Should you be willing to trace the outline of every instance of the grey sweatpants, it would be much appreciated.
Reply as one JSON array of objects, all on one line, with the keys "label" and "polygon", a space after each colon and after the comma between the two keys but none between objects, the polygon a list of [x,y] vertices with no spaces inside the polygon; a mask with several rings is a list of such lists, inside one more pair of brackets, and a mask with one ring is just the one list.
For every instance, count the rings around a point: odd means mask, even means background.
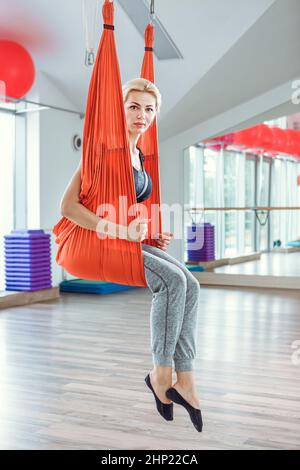
[{"label": "grey sweatpants", "polygon": [[161,249],[142,243],[142,252],[144,260],[145,275],[148,286],[153,293],[150,317],[150,326],[152,357],[155,365],[166,366],[171,366],[174,359],[175,371],[190,371],[194,369],[194,361],[196,353],[197,330],[198,332],[197,319],[199,302],[200,284],[186,266]]}]

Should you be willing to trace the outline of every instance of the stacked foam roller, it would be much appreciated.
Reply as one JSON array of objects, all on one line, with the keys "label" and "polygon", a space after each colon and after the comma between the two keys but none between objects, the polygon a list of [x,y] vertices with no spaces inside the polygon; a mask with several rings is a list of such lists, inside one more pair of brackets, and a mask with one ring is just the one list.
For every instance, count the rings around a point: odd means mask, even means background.
[{"label": "stacked foam roller", "polygon": [[33,291],[52,287],[51,282],[51,265],[50,234],[46,234],[43,230],[12,230],[10,234],[4,236],[5,264],[5,278],[6,290],[25,291]]},{"label": "stacked foam roller", "polygon": [[188,251],[188,261],[201,261],[203,262],[215,260],[215,233],[214,231],[215,227],[209,223],[199,223],[197,224],[193,223],[192,225],[187,227]]}]

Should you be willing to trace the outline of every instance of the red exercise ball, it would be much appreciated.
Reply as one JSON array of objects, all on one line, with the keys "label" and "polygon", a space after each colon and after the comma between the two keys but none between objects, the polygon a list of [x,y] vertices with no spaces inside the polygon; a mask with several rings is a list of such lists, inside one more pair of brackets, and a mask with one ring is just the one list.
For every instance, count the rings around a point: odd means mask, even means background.
[{"label": "red exercise ball", "polygon": [[234,133],[230,133],[225,135],[224,136],[223,142],[229,145],[231,145],[233,143],[234,137]]},{"label": "red exercise ball", "polygon": [[258,130],[258,132],[256,140],[256,146],[261,148],[265,150],[273,150],[273,135],[271,129],[265,124],[261,124],[257,126]]},{"label": "red exercise ball", "polygon": [[296,149],[295,154],[296,156],[300,157],[300,132],[299,130],[295,130],[295,135],[294,133],[295,139],[295,151]]},{"label": "red exercise ball", "polygon": [[31,89],[35,76],[35,69],[33,61],[27,50],[22,46],[14,41],[6,40],[0,40],[0,79],[5,83],[6,91],[6,95],[15,98],[22,98]]},{"label": "red exercise ball", "polygon": [[217,137],[214,138],[214,140],[227,144],[231,144],[233,143],[233,139],[234,135],[233,133],[228,133],[230,134],[221,135]]},{"label": "red exercise ball", "polygon": [[264,149],[270,142],[270,132],[268,126],[263,124],[259,124],[237,132],[234,138],[234,145],[241,145],[249,148],[253,148]]},{"label": "red exercise ball", "polygon": [[285,153],[292,155],[299,155],[299,146],[298,135],[298,131],[291,129],[286,129],[285,132],[287,136],[287,140],[286,144]]},{"label": "red exercise ball", "polygon": [[203,140],[203,143],[205,143],[207,147],[208,147],[214,150],[220,150],[221,148],[221,143],[225,144],[224,145],[224,148],[228,148],[226,147],[233,142],[233,140],[234,134],[232,133],[224,135],[217,136],[209,139],[207,139]]},{"label": "red exercise ball", "polygon": [[211,150],[215,151],[219,151],[221,150],[221,146],[220,144],[216,144],[212,143],[212,141],[206,143],[206,147],[210,149]]},{"label": "red exercise ball", "polygon": [[270,127],[271,131],[273,135],[273,146],[272,150],[276,150],[275,151],[284,153],[286,148],[287,136],[284,129],[277,127]]},{"label": "red exercise ball", "polygon": [[237,132],[234,137],[234,145],[240,145],[252,148],[255,148],[267,150],[272,150],[273,142],[273,135],[269,127],[265,124],[259,124]]},{"label": "red exercise ball", "polygon": [[233,144],[238,146],[247,147],[252,147],[253,145],[253,138],[256,132],[256,127],[258,126],[254,126],[249,128],[243,129],[234,133]]}]

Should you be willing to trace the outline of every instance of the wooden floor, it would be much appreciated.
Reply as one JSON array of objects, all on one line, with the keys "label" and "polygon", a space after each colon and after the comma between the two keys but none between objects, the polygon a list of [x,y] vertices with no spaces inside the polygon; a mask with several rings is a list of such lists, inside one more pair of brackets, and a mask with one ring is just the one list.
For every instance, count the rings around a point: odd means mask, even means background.
[{"label": "wooden floor", "polygon": [[151,300],[151,291],[141,288],[104,296],[73,294],[63,294],[60,299],[0,310],[0,383],[1,393],[0,416],[0,449],[269,449],[300,449],[300,296],[294,292],[258,291],[201,287],[201,302],[199,308],[198,354],[196,364],[196,379],[202,406],[204,426],[201,434],[192,426],[186,411],[174,403],[174,422],[165,422],[157,412],[153,396],[143,381],[151,366],[149,315]]}]

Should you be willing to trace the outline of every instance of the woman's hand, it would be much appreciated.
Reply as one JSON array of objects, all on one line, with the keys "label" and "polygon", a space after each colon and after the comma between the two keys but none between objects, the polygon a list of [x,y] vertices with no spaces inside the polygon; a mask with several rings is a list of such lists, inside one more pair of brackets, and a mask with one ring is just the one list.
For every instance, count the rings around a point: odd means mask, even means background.
[{"label": "woman's hand", "polygon": [[164,233],[159,233],[159,237],[157,240],[157,244],[158,248],[161,248],[165,252],[170,242],[174,235],[172,232],[162,232]]},{"label": "woman's hand", "polygon": [[148,230],[148,223],[151,219],[144,218],[140,217],[138,217],[133,220],[130,223],[127,228],[127,237],[126,237],[128,241],[138,242],[142,242],[146,237]]}]

